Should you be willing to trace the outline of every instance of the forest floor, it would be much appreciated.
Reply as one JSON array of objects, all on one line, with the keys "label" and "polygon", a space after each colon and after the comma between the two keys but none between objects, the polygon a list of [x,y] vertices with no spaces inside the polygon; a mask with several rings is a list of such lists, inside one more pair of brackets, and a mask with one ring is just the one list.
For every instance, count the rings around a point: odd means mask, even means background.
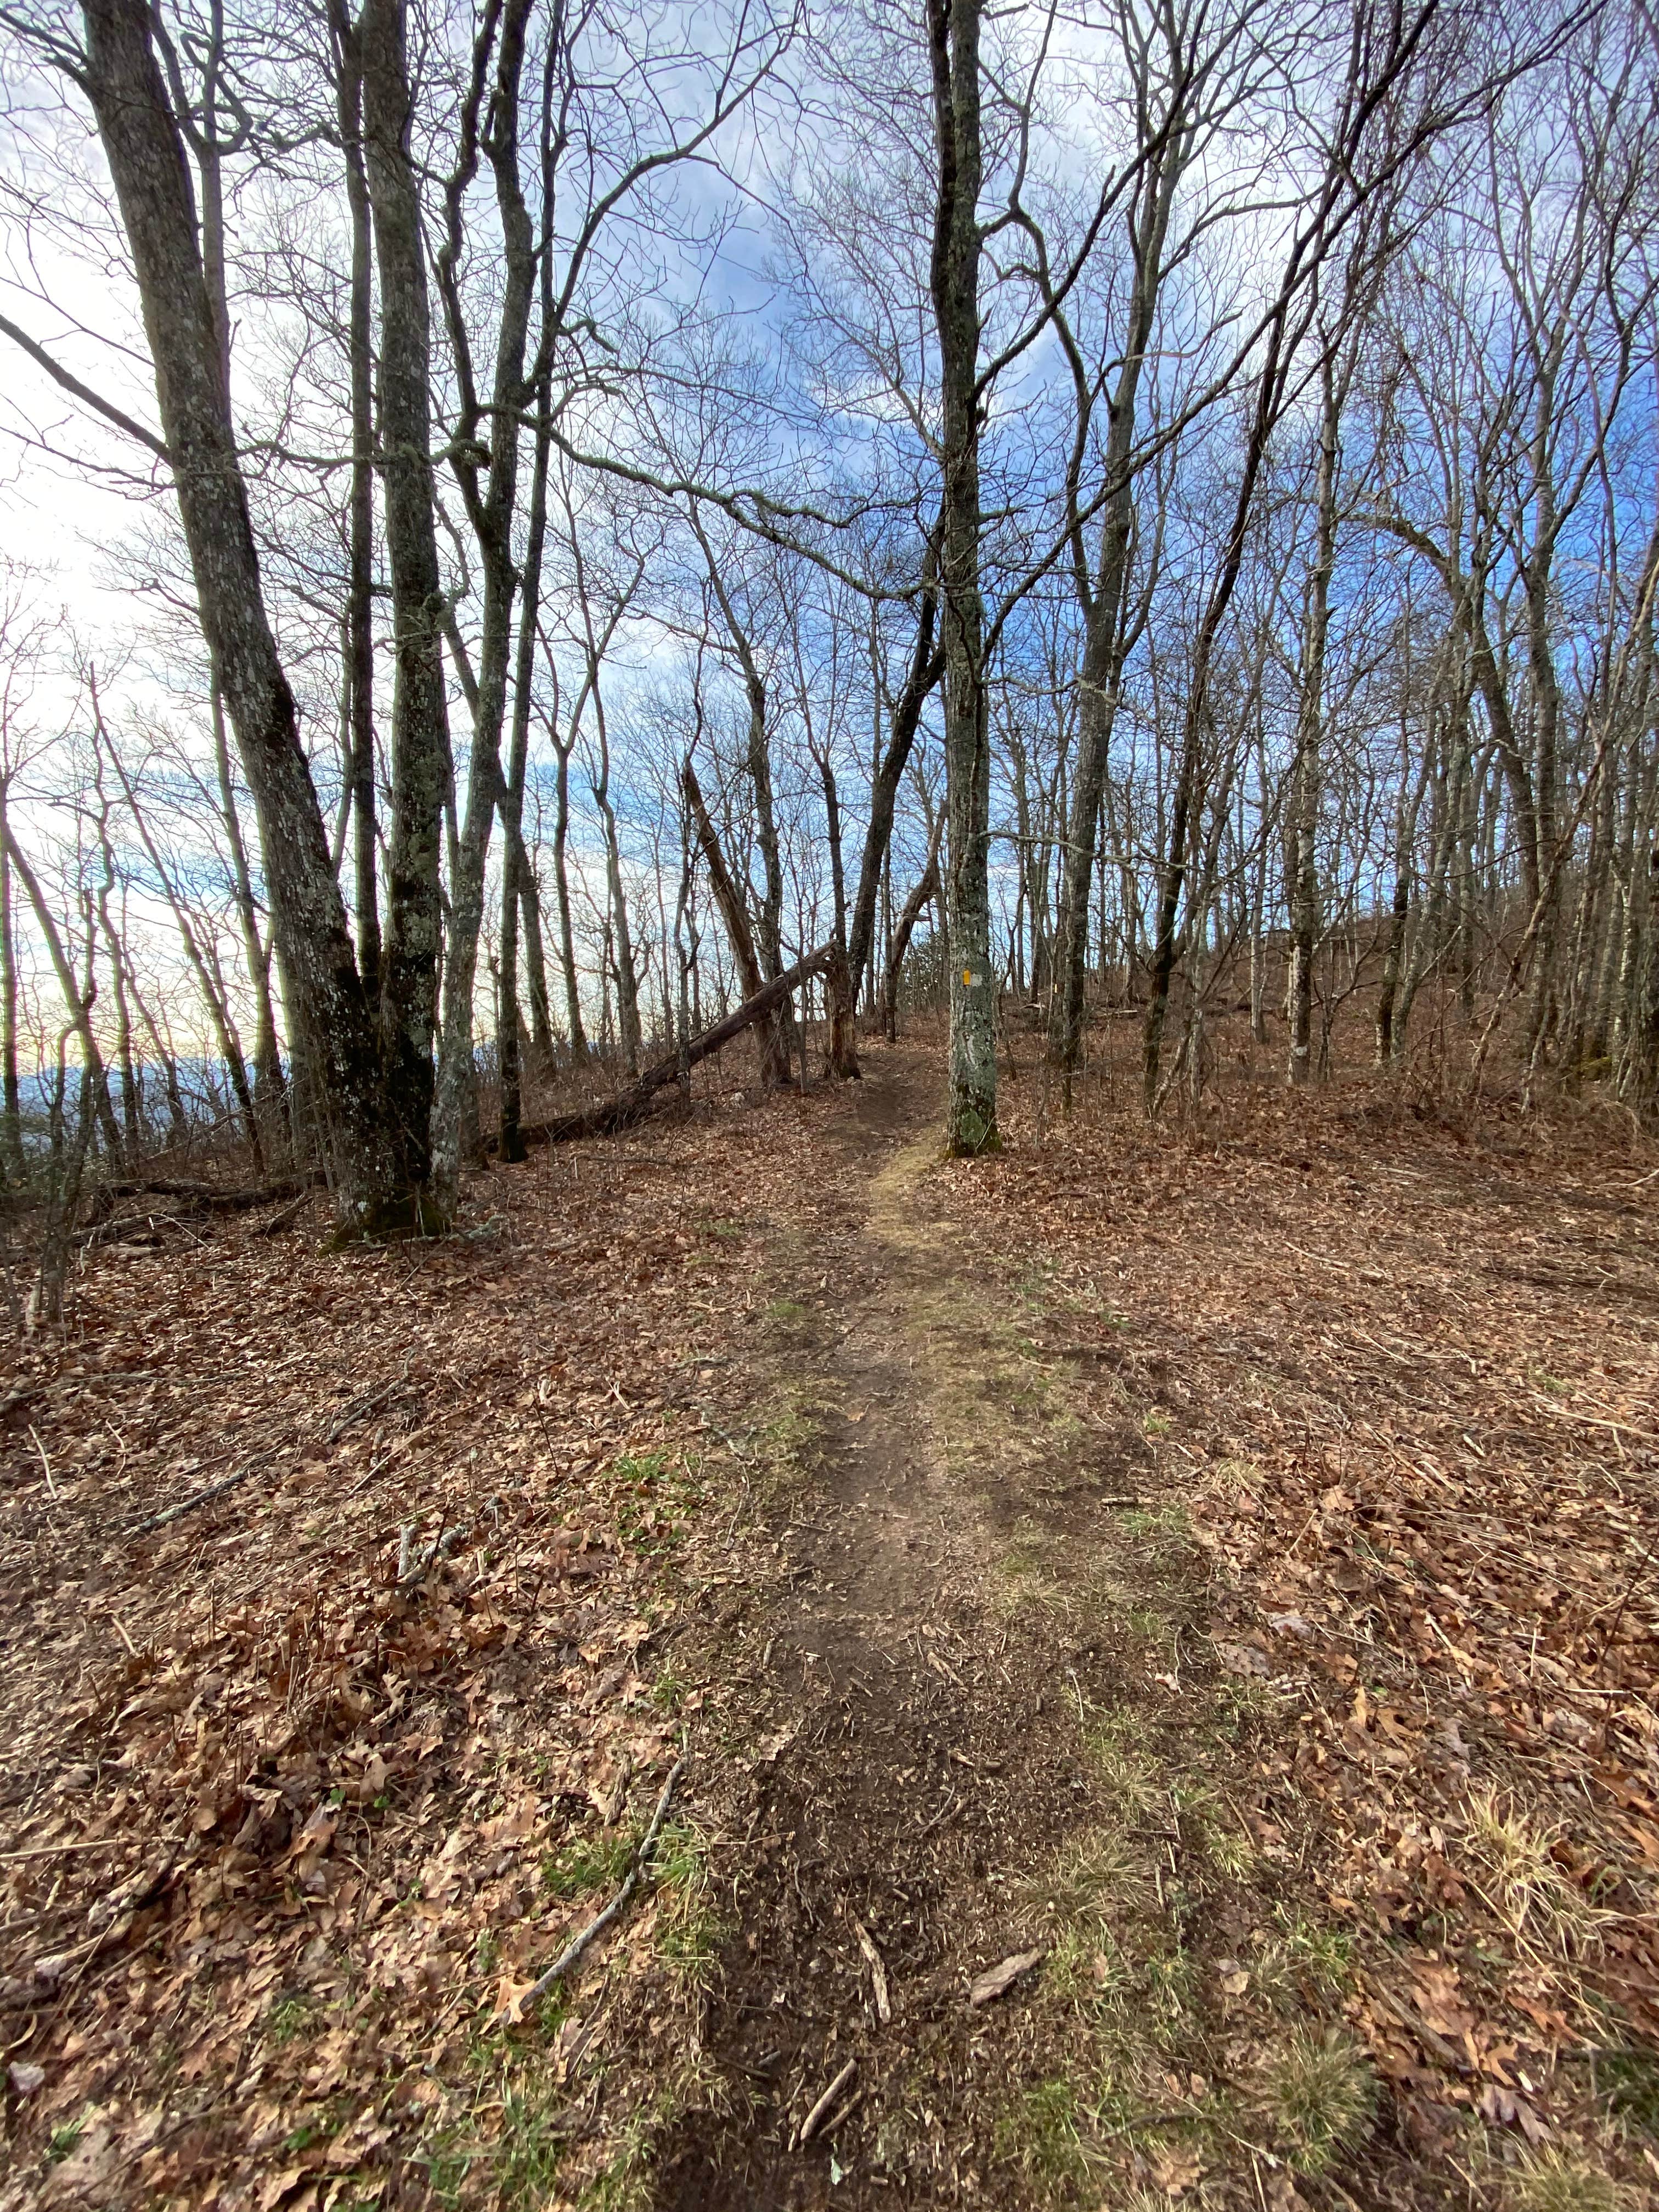
[{"label": "forest floor", "polygon": [[[690,2208],[1475,2206],[1534,2212],[1659,2204],[1659,1153],[1599,1109],[1465,1116],[1362,1074],[1299,1098],[1237,1079],[1186,1127],[1147,1127],[1110,1067],[1066,1115],[1028,1058],[1005,1091],[1006,1152],[974,1164],[939,1158],[938,1046],[869,1048],[865,1083],[796,1099],[704,1098],[688,1117],[478,1177],[457,1237],[382,1249],[323,1249],[324,1217],[123,1210],[83,1256],[67,1341],[26,1345],[9,1387],[0,1508],[0,2010],[8,2160],[0,2205],[246,2207],[255,2212],[440,2204]],[[660,1810],[637,1891],[566,1978],[533,2001],[536,1978],[623,1885]]]}]

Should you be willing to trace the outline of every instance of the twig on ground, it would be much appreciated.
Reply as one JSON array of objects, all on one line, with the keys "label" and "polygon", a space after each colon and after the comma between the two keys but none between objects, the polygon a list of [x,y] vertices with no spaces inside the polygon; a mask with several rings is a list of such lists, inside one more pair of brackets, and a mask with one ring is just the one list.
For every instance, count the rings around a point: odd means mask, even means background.
[{"label": "twig on ground", "polygon": [[1647,1566],[1659,1547],[1659,1538],[1649,1544],[1636,1567],[1620,1598],[1612,1621],[1604,1636],[1601,1646],[1594,1662],[1598,1668],[1604,1663],[1621,1626],[1631,1599]]},{"label": "twig on ground", "polygon": [[40,1459],[49,1494],[55,1501],[58,1496],[49,1456],[35,1427],[31,1424],[28,1428],[28,1433]]},{"label": "twig on ground", "polygon": [[832,2136],[844,2125],[863,2101],[866,2094],[863,2087],[854,2089],[853,2093],[829,2119],[823,2123],[819,2131],[827,2136]]},{"label": "twig on ground", "polygon": [[516,1999],[511,2009],[520,2017],[572,1969],[597,1937],[617,1918],[632,1897],[661,1831],[675,1789],[689,1755],[683,1753],[671,1769],[650,1822],[632,1861],[623,1883],[608,1905],[586,1925],[535,1982]]},{"label": "twig on ground", "polygon": [[1423,2046],[1454,2072],[1466,2075],[1474,2071],[1466,2057],[1418,2014],[1412,2012],[1381,1983],[1371,1983],[1370,1992],[1408,2033],[1419,2040]]},{"label": "twig on ground", "polygon": [[948,1785],[946,1798],[939,1808],[917,1832],[917,1841],[923,1839],[942,1824],[956,1803],[956,1792],[954,1782],[951,1781]]},{"label": "twig on ground", "polygon": [[361,1395],[336,1413],[324,1437],[325,1446],[331,1446],[346,1430],[377,1410],[408,1379],[414,1355],[412,1349],[405,1358],[401,1375],[389,1382]]},{"label": "twig on ground", "polygon": [[878,2017],[884,2025],[890,2024],[891,2012],[890,1989],[884,1963],[871,1934],[856,1915],[848,1917],[860,1948],[870,1966]]},{"label": "twig on ground", "polygon": [[410,1520],[400,1530],[399,1555],[397,1588],[401,1594],[416,1586],[434,1565],[441,1563],[469,1532],[469,1524],[460,1524],[448,1530],[441,1520],[439,1533],[431,1546],[422,1551],[414,1543],[418,1523]]},{"label": "twig on ground", "polygon": [[726,1445],[736,1459],[746,1468],[755,1463],[752,1455],[745,1452],[732,1436],[716,1424],[709,1420],[706,1413],[701,1413],[700,1418],[704,1429]]},{"label": "twig on ground", "polygon": [[0,1863],[8,1863],[41,1857],[55,1856],[65,1853],[91,1850],[110,1850],[118,1847],[119,1839],[106,1837],[96,1838],[75,1838],[55,1844],[36,1846],[0,1853]]},{"label": "twig on ground", "polygon": [[262,1462],[252,1461],[233,1474],[168,1508],[132,1524],[128,1533],[137,1534],[151,1532],[164,1527],[232,1490],[246,1479]]},{"label": "twig on ground", "polygon": [[815,2103],[801,2124],[795,2139],[795,2148],[801,2148],[807,2143],[855,2073],[857,2066],[857,2058],[849,2058]]},{"label": "twig on ground", "polygon": [[[377,1459],[374,1460],[364,1474],[343,1493],[343,1498],[349,1499],[356,1496],[382,1473],[399,1454],[402,1440],[398,1440]],[[377,1442],[381,1432],[377,1431]]]}]

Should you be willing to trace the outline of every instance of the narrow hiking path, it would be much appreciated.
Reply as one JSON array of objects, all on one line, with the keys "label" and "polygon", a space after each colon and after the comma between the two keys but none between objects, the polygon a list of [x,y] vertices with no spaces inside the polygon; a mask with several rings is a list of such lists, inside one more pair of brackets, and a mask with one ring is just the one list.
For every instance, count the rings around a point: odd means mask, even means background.
[{"label": "narrow hiking path", "polygon": [[[757,1604],[732,1603],[706,1656],[711,1682],[738,1681],[728,1717],[750,1744],[747,1784],[714,1856],[737,1914],[712,1999],[708,2044],[720,2092],[684,2120],[659,2159],[656,2203],[670,2208],[849,2204],[1036,2201],[1088,2171],[1065,2063],[1065,2025],[1030,2002],[1042,1954],[1077,1950],[1054,1900],[1109,1883],[1130,1904],[1164,1893],[1158,1875],[1126,1879],[1109,1775],[1085,1747],[1146,1732],[1146,1650],[1181,1633],[1194,1592],[1161,1555],[1144,1439],[1114,1398],[1078,1382],[1079,1366],[1123,1364],[1097,1316],[1058,1315],[1000,1281],[928,1191],[938,1154],[935,1071],[909,1054],[880,1057],[819,1133],[820,1174],[770,1230],[763,1354],[741,1438],[763,1481],[775,1573]],[[1180,1809],[1165,1804],[1135,1855],[1179,1869]],[[1027,1964],[1007,1992],[976,2008],[969,1999],[976,1976],[1016,1956]],[[842,2083],[803,2147],[801,2124],[835,2082]]]}]

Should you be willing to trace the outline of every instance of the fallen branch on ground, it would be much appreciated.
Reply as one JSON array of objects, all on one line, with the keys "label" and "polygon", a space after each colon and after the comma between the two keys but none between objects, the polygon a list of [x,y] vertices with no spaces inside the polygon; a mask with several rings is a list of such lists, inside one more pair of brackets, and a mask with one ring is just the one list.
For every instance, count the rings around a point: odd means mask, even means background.
[{"label": "fallen branch on ground", "polygon": [[[174,1504],[129,1525],[124,1534],[133,1535],[151,1533],[171,1523],[233,1490],[261,1468],[268,1467],[274,1455],[294,1440],[295,1430],[291,1427],[269,1440],[258,1454],[236,1472],[191,1494]],[[230,1454],[219,1455],[222,1459]]]},{"label": "fallen branch on ground", "polygon": [[803,2148],[811,2138],[821,2123],[856,2071],[857,2059],[853,2058],[847,2061],[813,2106],[803,2122],[795,2140],[795,2148]]},{"label": "fallen branch on ground", "polygon": [[871,1970],[875,2003],[878,2018],[883,2025],[890,2024],[891,2014],[890,1989],[884,1962],[868,1929],[856,1916],[849,1916],[852,1928],[860,1948]]},{"label": "fallen branch on ground", "polygon": [[128,1534],[137,1534],[155,1531],[232,1490],[246,1480],[260,1462],[252,1460],[247,1465],[234,1474],[195,1493],[177,1504],[133,1524]]},{"label": "fallen branch on ground", "polygon": [[295,1224],[310,1194],[304,1190],[278,1213],[257,1227],[253,1234],[263,1237],[271,1237],[283,1233]]},{"label": "fallen branch on ground", "polygon": [[462,1524],[447,1530],[441,1522],[439,1534],[431,1546],[422,1549],[415,1541],[418,1523],[410,1520],[400,1530],[398,1569],[395,1585],[400,1595],[415,1588],[434,1565],[445,1560],[453,1548],[471,1533],[469,1524]]},{"label": "fallen branch on ground", "polygon": [[100,1185],[92,1195],[92,1208],[95,1214],[108,1212],[121,1198],[148,1196],[169,1197],[226,1211],[240,1211],[305,1194],[327,1180],[322,1170],[319,1169],[246,1187],[225,1186],[204,1181],[165,1177],[124,1179]]},{"label": "fallen branch on ground", "polygon": [[678,1780],[685,1765],[687,1754],[682,1753],[672,1767],[645,1834],[633,1857],[628,1874],[617,1894],[530,1987],[498,2011],[497,2018],[510,2015],[516,2021],[573,1968],[596,1938],[617,1919],[632,1897],[663,1826]]}]

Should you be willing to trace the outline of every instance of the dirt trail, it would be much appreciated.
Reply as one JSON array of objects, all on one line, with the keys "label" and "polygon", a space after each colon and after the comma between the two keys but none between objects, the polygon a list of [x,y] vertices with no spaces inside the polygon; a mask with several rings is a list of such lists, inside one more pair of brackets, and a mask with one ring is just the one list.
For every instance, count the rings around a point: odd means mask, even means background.
[{"label": "dirt trail", "polygon": [[[781,1589],[750,1613],[726,1616],[741,1639],[708,1654],[711,1674],[745,1678],[740,1710],[752,1743],[752,1794],[716,1857],[734,1888],[738,1923],[713,1997],[708,2051],[721,2087],[682,2124],[658,2166],[662,2206],[818,2206],[869,2203],[981,2201],[1024,2013],[1021,1989],[980,2011],[967,1998],[980,1970],[1045,1942],[1040,1876],[1063,1838],[1090,1820],[1097,1785],[1081,1755],[1079,1717],[1124,1692],[1110,1617],[1079,1638],[1066,1607],[1021,1607],[1007,1562],[1036,1544],[1046,1555],[1103,1499],[1123,1502],[1146,1455],[1133,1429],[1109,1427],[1084,1438],[1048,1404],[1030,1346],[975,1273],[974,1252],[928,1206],[925,1175],[937,1155],[934,1087],[905,1062],[878,1059],[824,1137],[823,1186],[801,1197],[816,1220],[775,1223],[772,1347],[763,1373],[801,1475],[778,1497],[772,1522]],[[809,2145],[792,2147],[803,2117],[850,2059],[857,2069]],[[890,2018],[884,2022],[861,1925],[886,1977]]]}]

